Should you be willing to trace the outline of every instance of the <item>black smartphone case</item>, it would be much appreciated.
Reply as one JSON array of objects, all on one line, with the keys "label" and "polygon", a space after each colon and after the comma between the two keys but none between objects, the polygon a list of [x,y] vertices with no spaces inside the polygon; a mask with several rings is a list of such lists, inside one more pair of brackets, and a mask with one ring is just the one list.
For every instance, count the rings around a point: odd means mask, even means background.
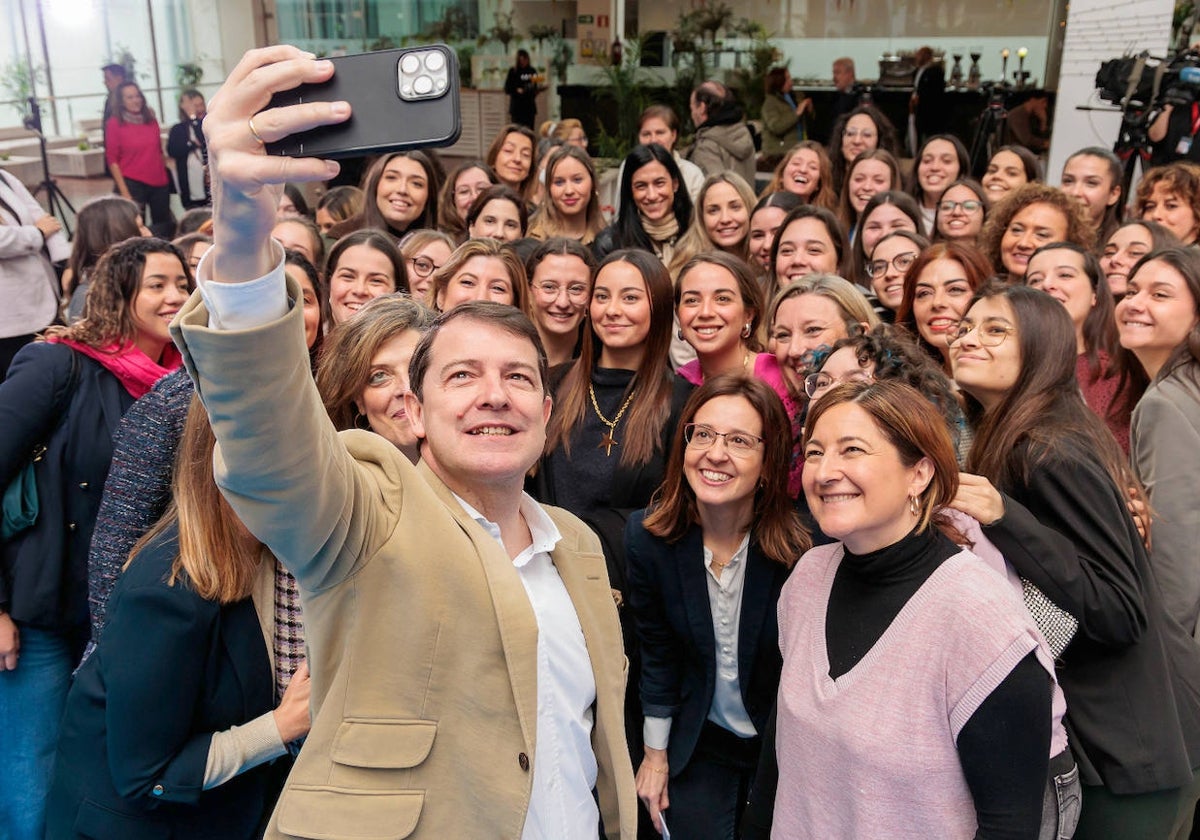
[{"label": "black smartphone case", "polygon": [[[337,158],[421,148],[450,146],[457,141],[461,132],[458,61],[455,52],[444,45],[438,44],[332,58],[336,68],[333,77],[325,83],[303,85],[274,95],[267,108],[316,101],[348,101],[352,108],[352,116],[344,123],[312,129],[265,145],[269,154],[297,157]],[[447,92],[439,98],[409,101],[400,98],[397,67],[404,53],[436,49],[444,53],[449,77]]]}]

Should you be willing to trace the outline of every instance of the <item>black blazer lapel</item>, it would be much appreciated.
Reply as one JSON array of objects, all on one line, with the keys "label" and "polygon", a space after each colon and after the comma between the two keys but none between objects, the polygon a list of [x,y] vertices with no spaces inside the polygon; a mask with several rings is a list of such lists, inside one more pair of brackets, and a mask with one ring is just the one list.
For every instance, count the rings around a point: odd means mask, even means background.
[{"label": "black blazer lapel", "polygon": [[760,636],[768,611],[776,607],[771,595],[777,571],[776,564],[762,554],[752,536],[748,553],[743,588],[738,643],[738,670],[743,700],[748,703],[747,692]]},{"label": "black blazer lapel", "polygon": [[262,708],[271,708],[275,706],[274,687],[274,676],[270,666],[271,660],[252,599],[248,598],[222,607],[220,621],[222,642],[241,688],[246,719],[258,714]]},{"label": "black blazer lapel", "polygon": [[706,683],[711,686],[715,683],[715,641],[711,608],[706,577],[708,573],[703,563],[703,548],[702,533],[699,527],[693,527],[675,546],[675,563],[683,594],[684,606],[692,636],[706,664]]}]

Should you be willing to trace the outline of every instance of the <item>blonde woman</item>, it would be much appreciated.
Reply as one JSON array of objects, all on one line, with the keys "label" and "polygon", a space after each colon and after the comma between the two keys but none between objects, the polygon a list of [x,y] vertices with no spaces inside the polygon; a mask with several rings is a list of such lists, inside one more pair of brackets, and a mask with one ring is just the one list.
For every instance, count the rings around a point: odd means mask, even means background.
[{"label": "blonde woman", "polygon": [[720,251],[733,255],[744,261],[750,258],[749,247],[750,218],[755,202],[753,190],[741,176],[731,171],[709,176],[705,181],[698,196],[691,225],[680,241],[668,268],[673,278],[677,277],[682,267],[699,254]]},{"label": "blonde woman", "polygon": [[546,197],[530,222],[528,235],[533,238],[543,240],[558,236],[568,237],[589,245],[606,225],[597,188],[596,172],[590,158],[584,150],[572,145],[563,145],[550,154],[546,168]]},{"label": "blonde woman", "polygon": [[438,312],[445,312],[471,300],[482,300],[511,305],[527,313],[527,279],[524,267],[514,249],[495,239],[472,239],[457,248],[439,271],[435,272],[426,302]]}]

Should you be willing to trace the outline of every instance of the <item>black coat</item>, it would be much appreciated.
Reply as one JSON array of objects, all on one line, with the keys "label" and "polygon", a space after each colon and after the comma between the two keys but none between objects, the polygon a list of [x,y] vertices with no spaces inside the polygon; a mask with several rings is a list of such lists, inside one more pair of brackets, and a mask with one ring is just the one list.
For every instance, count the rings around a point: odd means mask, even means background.
[{"label": "black coat", "polygon": [[[626,531],[626,548],[629,573],[629,601],[635,619],[642,658],[640,694],[645,715],[673,718],[668,748],[670,774],[674,777],[686,769],[712,705],[716,679],[716,644],[704,565],[702,531],[696,525],[674,545],[648,533],[642,526],[644,510],[631,516]],[[752,536],[746,562],[738,636],[738,674],[743,705],[761,736],[775,701],[781,671],[776,604],[790,569],[765,557]]]},{"label": "black coat", "polygon": [[185,578],[172,585],[165,583],[178,550],[175,529],[152,540],[119,579],[110,600],[108,622],[96,650],[80,669],[69,694],[57,752],[54,778],[47,804],[47,840],[67,838],[206,838],[230,840],[254,837],[270,800],[272,767],[262,764],[208,791],[201,790],[212,734],[249,721],[274,709],[274,682],[268,651],[253,602],[249,597],[225,606],[195,594]]},{"label": "black coat", "polygon": [[1149,559],[1119,490],[1093,455],[1063,448],[1035,464],[1027,450],[1014,456],[1030,464],[1027,479],[1000,488],[1006,495],[1004,517],[983,530],[1013,567],[1080,622],[1077,634],[1059,658],[1057,676],[1067,702],[1066,729],[1084,784],[1103,784],[1113,793],[1124,795],[1166,790],[1187,784],[1200,763],[1200,649],[1179,623],[1167,615]]},{"label": "black coat", "polygon": [[[59,632],[87,632],[88,619],[86,566],[92,532],[112,454],[112,438],[122,417],[135,400],[112,374],[97,362],[61,344],[35,343],[20,349],[0,389],[0,482],[5,487],[25,464],[34,448],[43,443],[48,449],[36,469],[40,513],[34,526],[4,544],[0,562],[0,608],[9,612],[16,621]],[[65,414],[55,427],[54,407],[71,379],[72,353],[78,357],[78,379]]]},{"label": "black coat", "polygon": [[[171,127],[167,142],[167,154],[175,161],[175,171],[181,203],[187,208],[206,206],[212,200],[207,184],[205,190],[205,201],[194,201],[190,199],[190,186],[187,162],[193,149],[200,149],[202,154],[206,156],[206,144],[202,130],[202,119],[182,121]],[[199,141],[197,145],[192,143],[190,129],[195,128],[195,135]]]}]

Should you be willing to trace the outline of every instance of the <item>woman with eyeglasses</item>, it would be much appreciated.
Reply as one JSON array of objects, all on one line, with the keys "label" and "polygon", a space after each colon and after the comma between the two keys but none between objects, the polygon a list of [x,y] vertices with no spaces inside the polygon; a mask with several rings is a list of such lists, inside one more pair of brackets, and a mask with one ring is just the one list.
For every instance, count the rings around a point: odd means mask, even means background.
[{"label": "woman with eyeglasses", "polygon": [[644,753],[637,776],[638,793],[660,832],[664,818],[673,837],[733,840],[758,762],[764,728],[776,695],[780,666],[775,606],[792,564],[812,543],[786,493],[787,420],[778,397],[763,382],[741,374],[709,378],[689,399],[671,449],[665,480],[648,508],[632,515],[624,534],[630,574],[629,597],[642,658],[639,698],[644,712]]},{"label": "woman with eyeglasses", "polygon": [[484,190],[499,183],[496,173],[485,162],[475,160],[463,163],[454,170],[445,181],[439,196],[438,213],[438,229],[452,238],[457,245],[467,238],[467,228],[465,217],[475,199]]},{"label": "woman with eyeglasses", "polygon": [[866,270],[872,290],[882,309],[881,319],[889,323],[894,322],[896,313],[902,302],[906,273],[919,255],[929,244],[928,240],[918,233],[901,230],[894,233],[890,233],[879,239],[871,252],[870,260],[866,264]]},{"label": "woman with eyeglasses", "polygon": [[862,104],[838,118],[833,127],[827,151],[833,165],[832,184],[835,194],[840,194],[848,167],[862,153],[879,148],[888,152],[894,157],[898,155],[897,132],[890,120],[874,105]]},{"label": "woman with eyeglasses", "polygon": [[952,506],[974,517],[1017,572],[1078,620],[1078,631],[1059,658],[1058,674],[1068,707],[1067,728],[1084,790],[1076,839],[1117,838],[1187,838],[1200,786],[1200,650],[1179,623],[1168,616],[1143,541],[1126,506],[1127,489],[1140,487],[1109,431],[1084,402],[1076,377],[1076,334],[1065,308],[1047,295],[1022,285],[981,289],[950,341],[955,379],[968,396],[967,410],[975,425],[975,442]]},{"label": "woman with eyeglasses", "polygon": [[928,354],[947,374],[951,371],[948,338],[965,313],[975,291],[986,283],[991,273],[990,266],[975,248],[956,242],[938,242],[921,251],[906,271],[902,298],[895,322],[909,331]]},{"label": "woman with eyeglasses", "polygon": [[867,271],[868,256],[882,237],[897,230],[905,230],[915,233],[920,232],[922,223],[919,208],[911,196],[899,190],[886,190],[872,196],[860,214],[859,232],[851,246],[852,258],[852,277],[847,277],[864,289],[871,288]]},{"label": "woman with eyeglasses", "polygon": [[409,233],[400,243],[400,252],[405,262],[410,285],[411,296],[418,300],[424,300],[431,285],[434,273],[442,267],[448,260],[455,247],[452,238],[438,230],[422,230]]},{"label": "woman with eyeglasses", "polygon": [[1053,243],[1038,249],[1031,258],[1024,278],[1027,285],[1045,292],[1063,305],[1071,319],[1076,339],[1077,365],[1076,376],[1088,405],[1106,424],[1125,453],[1129,453],[1131,412],[1149,383],[1141,365],[1120,347],[1112,297],[1095,255],[1071,243]]},{"label": "woman with eyeglasses", "polygon": [[951,135],[942,134],[932,136],[926,139],[915,156],[915,163],[907,188],[909,193],[920,205],[923,219],[922,234],[933,236],[935,216],[942,195],[949,185],[969,173],[969,154],[962,141]]},{"label": "woman with eyeglasses", "polygon": [[540,335],[550,368],[572,361],[578,353],[589,300],[596,263],[589,249],[576,240],[568,237],[553,237],[539,244],[524,264],[529,282],[530,315]]},{"label": "woman with eyeglasses", "polygon": [[977,182],[968,178],[963,178],[954,182],[945,189],[939,202],[933,224],[934,230],[933,237],[934,241],[960,241],[969,245],[974,245],[983,227],[988,209],[984,188]]}]

